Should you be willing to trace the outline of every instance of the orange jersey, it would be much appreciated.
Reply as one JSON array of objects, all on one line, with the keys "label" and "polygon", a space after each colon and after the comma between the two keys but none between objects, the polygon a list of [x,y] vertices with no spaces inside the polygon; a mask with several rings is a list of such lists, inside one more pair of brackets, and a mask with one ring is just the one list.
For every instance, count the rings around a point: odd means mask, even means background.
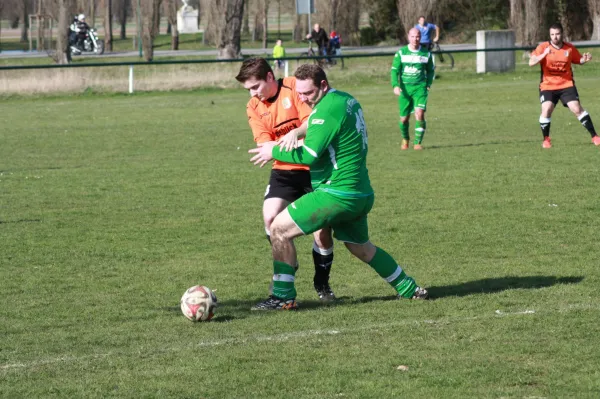
[{"label": "orange jersey", "polygon": [[[292,130],[300,126],[308,117],[312,111],[308,105],[301,101],[295,89],[296,83],[296,77],[287,77],[278,81],[279,86],[277,94],[269,101],[263,102],[254,96],[247,104],[247,113],[250,126],[254,137],[254,141],[258,144],[270,141],[276,141]],[[275,160],[273,165],[273,169],[287,170],[309,170],[309,166],[286,163]]]},{"label": "orange jersey", "polygon": [[549,42],[543,42],[531,53],[536,56],[543,54],[546,48],[550,47],[550,52],[540,63],[542,73],[540,87],[540,91],[549,90],[558,90],[574,86],[573,74],[571,64],[580,64],[582,56],[576,48],[571,43],[563,42],[562,48],[558,49]]}]

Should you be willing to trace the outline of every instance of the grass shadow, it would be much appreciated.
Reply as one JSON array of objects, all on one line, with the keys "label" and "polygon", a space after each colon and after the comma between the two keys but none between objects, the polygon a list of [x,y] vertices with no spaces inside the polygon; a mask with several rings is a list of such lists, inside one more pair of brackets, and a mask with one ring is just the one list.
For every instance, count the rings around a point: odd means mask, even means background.
[{"label": "grass shadow", "polygon": [[580,282],[585,278],[582,276],[569,276],[565,277],[549,276],[508,276],[506,277],[481,279],[455,285],[427,287],[431,299],[438,299],[451,296],[459,297],[477,294],[494,293],[512,289],[536,289],[553,286],[559,284],[575,284]]}]

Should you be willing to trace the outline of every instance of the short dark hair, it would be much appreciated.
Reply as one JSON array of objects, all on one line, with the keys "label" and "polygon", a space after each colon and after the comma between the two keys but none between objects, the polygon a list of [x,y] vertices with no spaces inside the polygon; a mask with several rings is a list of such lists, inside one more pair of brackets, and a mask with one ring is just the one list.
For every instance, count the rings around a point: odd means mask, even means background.
[{"label": "short dark hair", "polygon": [[418,20],[422,18],[425,20],[426,20],[426,17],[423,15],[422,15],[418,17]]},{"label": "short dark hair", "polygon": [[273,75],[273,70],[267,61],[263,58],[250,58],[245,60],[242,64],[238,74],[235,79],[241,83],[243,83],[252,78],[259,80],[266,80],[269,72]]},{"label": "short dark hair", "polygon": [[563,27],[562,24],[561,24],[557,22],[557,23],[552,24],[549,29],[552,29],[559,30],[562,35],[563,31]]},{"label": "short dark hair", "polygon": [[315,64],[303,64],[295,71],[294,76],[299,80],[311,80],[316,87],[320,87],[322,81],[326,81],[328,83],[325,71],[319,66]]}]

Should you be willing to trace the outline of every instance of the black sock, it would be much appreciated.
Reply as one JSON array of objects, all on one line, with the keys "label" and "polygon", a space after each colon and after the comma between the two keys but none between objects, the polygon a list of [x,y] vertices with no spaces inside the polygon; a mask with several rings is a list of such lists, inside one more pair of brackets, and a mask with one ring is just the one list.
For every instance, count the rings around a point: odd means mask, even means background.
[{"label": "black sock", "polygon": [[550,128],[551,122],[550,118],[546,118],[540,117],[540,120],[539,118],[540,125],[543,135],[544,138],[549,137],[550,133]]},{"label": "black sock", "polygon": [[271,239],[270,234],[266,234],[266,237],[269,242],[270,245],[271,243]]},{"label": "black sock", "polygon": [[584,110],[584,116],[579,119],[582,125],[587,129],[591,136],[592,137],[596,136],[597,135],[592,121],[590,115],[586,112]]},{"label": "black sock", "polygon": [[313,249],[312,253],[314,262],[315,269],[314,282],[315,287],[325,286],[329,284],[329,278],[334,255],[332,251],[329,255],[323,255]]}]

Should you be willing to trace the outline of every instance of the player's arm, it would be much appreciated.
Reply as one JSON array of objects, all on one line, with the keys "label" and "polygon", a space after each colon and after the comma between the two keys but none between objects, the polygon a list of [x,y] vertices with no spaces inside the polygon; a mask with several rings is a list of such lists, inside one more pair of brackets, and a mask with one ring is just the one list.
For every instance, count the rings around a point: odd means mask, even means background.
[{"label": "player's arm", "polygon": [[426,84],[427,90],[429,90],[431,86],[434,79],[435,73],[435,66],[433,61],[433,57],[430,52],[429,55],[428,61],[426,67],[427,77]]},{"label": "player's arm", "polygon": [[545,47],[542,51],[542,46],[538,46],[530,55],[529,66],[534,66],[536,65],[544,59],[550,52],[550,46]]},{"label": "player's arm", "polygon": [[309,121],[305,120],[300,127],[294,129],[289,132],[283,137],[278,141],[279,148],[284,150],[289,151],[302,145],[302,140],[306,135],[307,130],[308,122]]},{"label": "player's arm", "polygon": [[582,54],[574,47],[573,46],[572,57],[572,63],[578,64],[582,65],[591,60],[592,56],[589,52]]},{"label": "player's arm", "polygon": [[433,38],[433,42],[436,43],[439,41],[439,37],[440,31],[439,27],[436,25],[434,25],[435,29],[435,37]]},{"label": "player's arm", "polygon": [[303,146],[294,149],[288,152],[282,150],[276,145],[271,152],[272,158],[284,162],[308,165],[312,165],[323,153],[327,149],[336,133],[339,129],[339,123],[330,116],[326,116],[330,119],[320,119],[317,114],[310,119],[306,137]]},{"label": "player's arm", "polygon": [[397,52],[393,60],[390,74],[391,76],[391,83],[395,95],[399,95],[401,91],[400,87],[401,73],[400,75],[401,67],[401,56],[399,52]]},{"label": "player's arm", "polygon": [[260,146],[265,143],[273,140],[272,132],[264,124],[260,119],[255,109],[248,105],[247,110],[248,121],[253,134],[254,141]]}]

